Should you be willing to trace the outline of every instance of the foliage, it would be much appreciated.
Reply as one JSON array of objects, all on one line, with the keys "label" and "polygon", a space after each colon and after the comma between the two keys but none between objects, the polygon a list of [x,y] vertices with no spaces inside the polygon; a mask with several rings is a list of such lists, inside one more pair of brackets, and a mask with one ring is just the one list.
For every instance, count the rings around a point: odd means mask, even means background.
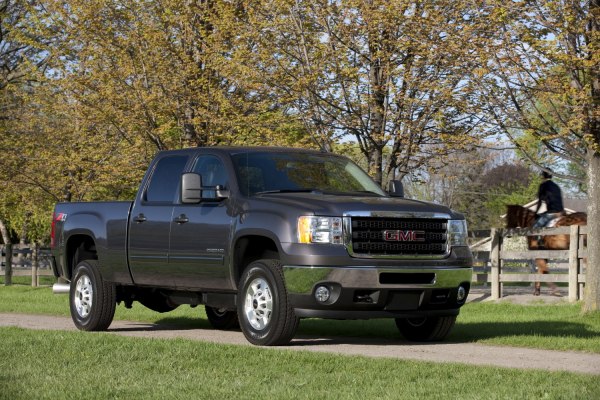
[{"label": "foliage", "polygon": [[464,213],[470,230],[482,230],[501,226],[505,223],[500,218],[506,211],[506,204],[525,204],[536,198],[539,178],[530,168],[519,161],[509,158],[499,158],[497,152],[481,148],[468,153],[449,157],[449,163],[426,174],[410,174],[411,181],[405,180],[407,193],[409,197],[435,202],[446,205],[457,211]]},{"label": "foliage", "polygon": [[255,69],[258,76],[286,104],[290,104],[320,147],[329,150],[336,138],[353,138],[368,161],[368,170],[379,184],[391,178],[399,178],[423,166],[432,167],[432,160],[439,160],[453,150],[467,148],[477,140],[472,131],[478,123],[469,110],[469,95],[464,82],[472,61],[468,55],[477,29],[468,18],[468,2],[446,1],[419,2],[402,0],[388,1],[381,0],[336,2],[279,0],[266,2],[248,2],[244,19],[248,26],[244,40],[251,40],[254,46],[238,48],[249,69]]},{"label": "foliage", "polygon": [[506,206],[513,204],[521,205],[526,204],[537,198],[538,190],[541,180],[538,175],[534,175],[530,169],[522,165],[514,165],[504,164],[490,170],[481,178],[483,189],[486,194],[484,203],[486,209],[489,213],[486,225],[488,227],[503,227],[506,221],[498,218],[506,213]]},{"label": "foliage", "polygon": [[[484,63],[477,72],[483,78],[477,81],[489,114],[493,116],[494,127],[509,136],[532,161],[547,167],[558,159],[565,159],[580,166],[586,165],[586,149],[599,152],[600,137],[595,137],[599,116],[596,101],[600,87],[595,87],[594,81],[598,79],[600,59],[596,48],[598,40],[598,5],[596,1],[572,2],[553,0],[542,2],[489,2],[480,11],[480,17],[487,17],[492,21],[489,26],[495,35],[479,53]],[[529,147],[533,141],[537,155]]]}]

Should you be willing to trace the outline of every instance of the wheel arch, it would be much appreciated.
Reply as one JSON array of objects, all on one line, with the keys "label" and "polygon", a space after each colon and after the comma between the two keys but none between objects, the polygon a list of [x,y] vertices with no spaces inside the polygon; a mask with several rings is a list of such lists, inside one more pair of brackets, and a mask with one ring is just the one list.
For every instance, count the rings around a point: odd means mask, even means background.
[{"label": "wheel arch", "polygon": [[68,279],[72,279],[74,270],[78,263],[87,259],[96,260],[98,259],[95,240],[90,234],[74,234],[68,238],[65,248],[65,260],[66,274]]},{"label": "wheel arch", "polygon": [[268,234],[261,232],[253,232],[245,235],[241,235],[236,238],[233,248],[233,252],[231,266],[231,275],[234,287],[237,288],[241,277],[247,266],[254,261],[261,259],[275,259],[280,260],[281,251],[279,241]]}]

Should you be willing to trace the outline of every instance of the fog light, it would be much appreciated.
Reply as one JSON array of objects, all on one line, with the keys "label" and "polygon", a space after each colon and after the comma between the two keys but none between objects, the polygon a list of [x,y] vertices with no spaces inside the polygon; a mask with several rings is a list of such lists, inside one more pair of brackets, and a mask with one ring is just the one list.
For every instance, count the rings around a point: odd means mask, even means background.
[{"label": "fog light", "polygon": [[315,292],[315,296],[316,300],[322,303],[327,301],[330,297],[330,291],[328,287],[324,286],[319,286],[316,290]]},{"label": "fog light", "polygon": [[460,302],[464,301],[466,297],[466,291],[464,287],[460,286],[459,287],[457,293],[457,301]]}]

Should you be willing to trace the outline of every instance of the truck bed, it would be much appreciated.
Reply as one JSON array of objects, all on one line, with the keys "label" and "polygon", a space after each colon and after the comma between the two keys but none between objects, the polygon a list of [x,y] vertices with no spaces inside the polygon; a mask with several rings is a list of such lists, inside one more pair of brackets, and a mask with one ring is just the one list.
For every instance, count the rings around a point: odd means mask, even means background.
[{"label": "truck bed", "polygon": [[133,203],[128,201],[112,201],[110,202],[84,202],[60,203],[56,205],[54,218],[56,223],[57,241],[56,247],[60,252],[56,258],[57,272],[62,276],[70,277],[69,267],[66,263],[66,255],[61,251],[67,247],[64,238],[72,239],[78,235],[87,235],[93,238],[96,245],[99,262],[104,266],[103,275],[106,280],[124,283],[132,283],[127,263],[127,234],[129,213]]}]

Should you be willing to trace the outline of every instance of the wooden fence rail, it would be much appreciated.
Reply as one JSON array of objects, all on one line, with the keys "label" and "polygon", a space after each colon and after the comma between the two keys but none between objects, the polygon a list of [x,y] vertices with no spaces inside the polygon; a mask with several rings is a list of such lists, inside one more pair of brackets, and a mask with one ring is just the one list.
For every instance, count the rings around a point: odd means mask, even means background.
[{"label": "wooden fence rail", "polygon": [[[583,260],[587,258],[587,250],[585,246],[584,236],[588,233],[587,226],[572,226],[568,227],[533,229],[492,229],[490,233],[491,249],[487,260],[481,258],[477,261],[489,264],[489,274],[486,267],[475,268],[473,282],[485,282],[491,284],[491,299],[499,299],[502,295],[503,282],[559,282],[568,283],[568,298],[570,302],[574,302],[582,298],[585,281],[585,276],[583,268]],[[570,234],[570,250],[510,251],[503,247],[504,238],[516,236],[523,237],[541,235],[556,235],[559,234]],[[551,260],[555,263],[567,267],[567,272],[544,275],[533,273],[515,273],[504,269],[504,263],[509,262],[527,262],[531,263],[537,258],[543,258]],[[477,246],[486,240],[477,241]]]},{"label": "wooden fence rail", "polygon": [[12,286],[12,276],[31,276],[32,280],[32,286],[35,287],[39,286],[39,276],[54,276],[49,260],[50,252],[48,248],[40,248],[39,244],[34,244],[29,247],[25,247],[21,245],[14,245],[10,243],[0,247],[0,275],[4,275],[5,286]]}]

